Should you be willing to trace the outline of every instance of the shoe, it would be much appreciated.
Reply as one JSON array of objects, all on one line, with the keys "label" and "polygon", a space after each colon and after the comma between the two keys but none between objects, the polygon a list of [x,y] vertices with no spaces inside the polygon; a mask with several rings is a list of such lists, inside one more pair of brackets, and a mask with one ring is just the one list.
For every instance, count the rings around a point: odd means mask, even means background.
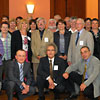
[{"label": "shoe", "polygon": [[60,98],[61,97],[57,94],[54,94],[54,100],[59,100]]},{"label": "shoe", "polygon": [[37,99],[38,100],[45,100],[45,98],[46,97],[42,96]]},{"label": "shoe", "polygon": [[74,92],[70,94],[72,95],[69,96],[70,99],[77,98],[78,95]]}]

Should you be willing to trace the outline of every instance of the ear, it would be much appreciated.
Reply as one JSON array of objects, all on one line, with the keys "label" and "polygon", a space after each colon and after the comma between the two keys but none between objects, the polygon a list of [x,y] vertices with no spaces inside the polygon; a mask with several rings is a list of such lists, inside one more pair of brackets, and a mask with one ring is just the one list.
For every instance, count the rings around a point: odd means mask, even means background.
[{"label": "ear", "polygon": [[17,59],[17,56],[15,54],[15,59]]}]

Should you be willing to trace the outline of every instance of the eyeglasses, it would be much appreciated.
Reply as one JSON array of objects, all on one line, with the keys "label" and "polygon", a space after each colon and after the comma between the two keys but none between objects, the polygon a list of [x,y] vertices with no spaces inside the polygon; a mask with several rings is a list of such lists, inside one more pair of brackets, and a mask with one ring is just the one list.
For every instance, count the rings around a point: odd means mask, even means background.
[{"label": "eyeglasses", "polygon": [[47,51],[56,51],[53,49],[49,50],[51,49],[47,49]]}]

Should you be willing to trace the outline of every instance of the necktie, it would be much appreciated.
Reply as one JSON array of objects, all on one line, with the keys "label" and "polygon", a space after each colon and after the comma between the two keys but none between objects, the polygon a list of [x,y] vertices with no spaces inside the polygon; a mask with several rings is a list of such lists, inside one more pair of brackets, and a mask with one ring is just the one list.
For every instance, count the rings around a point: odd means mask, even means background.
[{"label": "necktie", "polygon": [[50,63],[50,76],[53,80],[53,70],[52,65],[52,61],[51,59],[49,65]]},{"label": "necktie", "polygon": [[24,44],[28,44],[28,40],[26,36],[24,39]]},{"label": "necktie", "polygon": [[78,32],[75,44],[77,45],[79,38],[79,36],[80,32]]},{"label": "necktie", "polygon": [[[23,82],[24,80],[23,71],[23,67],[21,63],[20,67],[19,71],[20,69],[20,81]],[[20,88],[23,89],[23,87],[24,86],[20,85]]]},{"label": "necktie", "polygon": [[87,68],[87,64],[85,64],[83,76],[82,80],[82,84],[84,81]]}]

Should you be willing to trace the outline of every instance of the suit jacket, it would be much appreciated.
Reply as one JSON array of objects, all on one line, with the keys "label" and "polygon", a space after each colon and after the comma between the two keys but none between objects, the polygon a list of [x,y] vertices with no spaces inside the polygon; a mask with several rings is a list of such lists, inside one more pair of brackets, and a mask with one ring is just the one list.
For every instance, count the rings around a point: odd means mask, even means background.
[{"label": "suit jacket", "polygon": [[39,63],[39,59],[38,61],[37,56],[44,56],[42,57],[46,56],[46,45],[51,42],[53,42],[53,33],[49,30],[45,29],[43,35],[42,39],[41,41],[40,34],[39,30],[35,30],[32,34],[31,38],[32,38],[31,44],[32,54],[33,52],[32,58],[32,62],[35,63]]},{"label": "suit jacket", "polygon": [[[8,72],[7,81],[14,81],[19,87],[22,83],[20,80],[20,73],[19,66],[17,61],[11,61],[8,63],[8,67],[6,68],[8,68]],[[31,75],[30,63],[24,62],[23,68],[24,78],[24,82],[28,85],[32,84],[31,83],[31,78],[32,80]]]},{"label": "suit jacket", "polygon": [[71,38],[68,52],[68,61],[71,61],[73,65],[75,63],[80,59],[81,59],[81,57],[80,50],[82,46],[88,46],[89,47],[92,54],[93,54],[94,47],[94,43],[92,34],[84,29],[83,30],[80,36],[77,44],[77,47],[75,43],[77,35],[78,32],[75,33],[71,35]]},{"label": "suit jacket", "polygon": [[[65,31],[64,35],[65,43],[65,53],[67,56],[69,44],[71,35],[71,33],[66,30]],[[60,49],[59,51],[60,46],[59,48],[60,35],[59,31],[58,31],[54,33],[54,42],[56,45],[58,49],[58,51],[57,55],[59,56],[60,54]]]},{"label": "suit jacket", "polygon": [[[90,60],[87,67],[87,71],[86,71],[88,75],[88,79],[85,81],[84,82],[85,85],[88,86],[92,83],[93,83],[94,89],[94,96],[96,97],[100,96],[100,62],[96,57],[92,56],[90,56]],[[82,58],[81,60],[74,64],[68,67],[65,72],[71,73],[73,71],[77,71],[78,69],[78,71],[82,76],[84,72],[85,62]]]},{"label": "suit jacket", "polygon": [[[53,79],[55,83],[60,84],[63,80],[62,74],[63,74],[66,68],[66,66],[63,59],[59,58],[60,57],[55,56],[54,60],[53,73]],[[40,61],[37,73],[37,75],[41,76],[45,81],[47,77],[51,75],[50,74],[49,61],[47,55],[46,57],[41,58]],[[58,70],[54,70],[55,65],[58,66]]]},{"label": "suit jacket", "polygon": [[[12,34],[11,43],[11,58],[14,59],[17,51],[21,49],[22,49],[22,38],[21,34],[19,30],[16,31],[15,30]],[[28,60],[31,61],[32,52],[31,49],[31,40],[28,40]],[[27,32],[27,36],[31,38],[31,33]]]}]

